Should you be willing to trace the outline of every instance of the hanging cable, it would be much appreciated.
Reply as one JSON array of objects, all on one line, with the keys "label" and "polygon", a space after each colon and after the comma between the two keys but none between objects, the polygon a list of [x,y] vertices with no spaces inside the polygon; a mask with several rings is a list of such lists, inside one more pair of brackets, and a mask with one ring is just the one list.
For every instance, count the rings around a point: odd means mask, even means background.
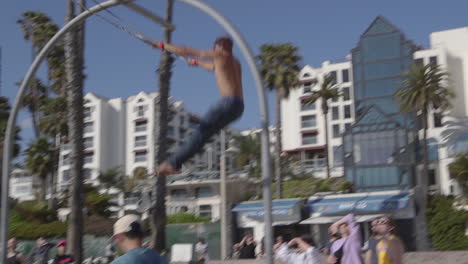
[{"label": "hanging cable", "polygon": [[[148,37],[140,31],[134,26],[113,12],[107,9],[104,10],[108,13],[113,17],[122,23],[126,25],[126,27],[113,21],[102,15],[97,13],[95,13],[95,15],[104,21],[118,29],[128,34],[134,38],[135,38],[142,41],[148,45],[152,47],[154,47],[154,45],[155,41]],[[177,55],[173,54],[178,58],[186,63],[188,62],[186,58],[182,56]],[[82,5],[79,1],[75,1],[79,6],[89,11],[87,7]],[[96,5],[101,6],[101,3],[96,0],[92,0]]]}]

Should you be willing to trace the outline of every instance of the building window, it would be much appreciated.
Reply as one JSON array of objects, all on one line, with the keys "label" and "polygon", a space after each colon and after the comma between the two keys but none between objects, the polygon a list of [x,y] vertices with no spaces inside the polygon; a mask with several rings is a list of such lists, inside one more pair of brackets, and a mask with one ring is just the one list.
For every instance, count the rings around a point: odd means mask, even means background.
[{"label": "building window", "polygon": [[145,110],[145,106],[141,105],[142,106],[138,106],[137,109],[137,116],[140,117],[144,116]]},{"label": "building window", "polygon": [[338,124],[334,124],[332,127],[332,134],[333,138],[338,138],[340,135],[340,125]]},{"label": "building window", "polygon": [[94,130],[93,122],[85,122],[84,125],[84,133],[92,133]]},{"label": "building window", "polygon": [[433,117],[434,119],[434,127],[441,127],[443,126],[442,121],[442,117],[444,116],[440,113],[434,113]]},{"label": "building window", "polygon": [[212,210],[211,205],[200,205],[199,208],[199,216],[202,217],[210,218],[211,220],[212,214]]},{"label": "building window", "polygon": [[415,65],[418,66],[423,66],[424,62],[423,64],[423,59],[421,58],[417,59],[415,59],[414,62]]},{"label": "building window", "polygon": [[213,196],[213,192],[211,188],[209,187],[199,187],[198,189],[197,187],[195,192],[196,198],[202,198],[211,197]]},{"label": "building window", "polygon": [[19,185],[21,186],[16,186],[15,191],[16,194],[27,194],[31,192],[32,190],[31,186],[29,185]]},{"label": "building window", "polygon": [[184,189],[174,189],[170,192],[171,194],[171,198],[174,199],[184,199],[188,198],[188,194],[186,190]]},{"label": "building window", "polygon": [[145,120],[143,121],[139,121],[135,122],[135,132],[142,132],[147,130],[147,121]]},{"label": "building window", "polygon": [[92,112],[91,107],[84,107],[83,111],[84,119],[87,119],[91,118],[91,114]]},{"label": "building window", "polygon": [[314,115],[310,115],[306,116],[302,116],[301,119],[301,127],[304,128],[316,127],[316,116]]},{"label": "building window", "polygon": [[453,185],[450,185],[450,194],[453,194],[454,193],[454,189]]},{"label": "building window", "polygon": [[142,147],[147,145],[147,137],[145,136],[138,136],[136,137],[135,138],[135,147]]},{"label": "building window", "polygon": [[88,168],[84,168],[86,169],[83,169],[83,178],[84,180],[88,180],[91,179],[92,170]]},{"label": "building window", "polygon": [[184,140],[185,136],[185,134],[186,134],[184,129],[182,128],[180,128],[179,131],[179,136],[180,140]]},{"label": "building window", "polygon": [[305,82],[303,85],[303,93],[310,93],[312,89],[312,82]]},{"label": "building window", "polygon": [[70,170],[64,170],[62,173],[62,181],[65,182],[69,182],[71,179]]},{"label": "building window", "polygon": [[301,99],[301,111],[315,110],[316,109],[316,105],[315,103],[313,104],[306,104],[307,100],[303,99],[302,101]]},{"label": "building window", "polygon": [[176,136],[175,135],[175,132],[174,127],[170,126],[169,126],[167,130],[167,136],[172,137]]},{"label": "building window", "polygon": [[336,107],[332,107],[332,120],[338,120],[339,118],[339,109],[336,105]]},{"label": "building window", "polygon": [[147,161],[147,152],[135,152],[135,156],[134,161],[137,162],[143,162]]},{"label": "building window", "polygon": [[316,133],[303,133],[302,136],[302,144],[305,145],[312,144],[316,144],[317,142],[317,137]]},{"label": "building window", "polygon": [[93,154],[95,153],[90,152],[92,153],[85,153],[84,158],[84,164],[88,164],[93,162]]},{"label": "building window", "polygon": [[70,159],[68,154],[66,155],[64,155],[62,159],[62,165],[69,165],[70,163]]},{"label": "building window", "polygon": [[434,169],[429,169],[428,174],[428,176],[429,186],[434,185],[436,185],[436,173]]},{"label": "building window", "polygon": [[350,100],[350,88],[348,87],[344,87],[343,89],[342,87],[342,92],[343,100],[346,101]]},{"label": "building window", "polygon": [[429,64],[433,67],[437,66],[438,65],[438,61],[436,56],[431,56],[429,59]]},{"label": "building window", "polygon": [[180,121],[180,126],[182,126],[182,128],[185,124],[185,119],[183,115],[182,115],[179,117]]},{"label": "building window", "polygon": [[[339,95],[335,97],[332,97],[332,100],[331,98],[332,102],[338,102],[340,96]],[[338,89],[337,87],[336,89]]]},{"label": "building window", "polygon": [[87,149],[93,148],[93,137],[87,137],[83,139],[84,148]]},{"label": "building window", "polygon": [[332,80],[332,84],[336,84],[337,82],[337,73],[336,71],[332,71],[329,73],[333,81]]},{"label": "building window", "polygon": [[348,69],[344,69],[343,71],[342,69],[342,81],[345,82],[349,82],[349,71]]},{"label": "building window", "polygon": [[345,120],[347,118],[351,118],[351,106],[349,105],[345,105],[344,108],[344,116]]}]

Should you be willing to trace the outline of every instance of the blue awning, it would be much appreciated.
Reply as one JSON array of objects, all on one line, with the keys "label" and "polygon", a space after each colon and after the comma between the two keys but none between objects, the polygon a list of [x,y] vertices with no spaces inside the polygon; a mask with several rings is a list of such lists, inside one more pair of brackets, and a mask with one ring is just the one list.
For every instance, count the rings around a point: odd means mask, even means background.
[{"label": "blue awning", "polygon": [[[272,217],[285,216],[291,216],[297,213],[295,210],[299,202],[303,201],[303,199],[286,199],[282,200],[272,200]],[[249,217],[263,217],[264,213],[264,205],[263,201],[257,201],[255,202],[245,202],[237,204],[232,210],[232,211],[240,213]]]},{"label": "blue awning", "polygon": [[391,191],[386,192],[363,193],[323,196],[325,197],[310,197],[307,203],[310,213],[319,213],[323,215],[345,214],[351,212],[366,214],[367,213],[374,213],[391,212],[405,209],[411,206],[411,192]]}]

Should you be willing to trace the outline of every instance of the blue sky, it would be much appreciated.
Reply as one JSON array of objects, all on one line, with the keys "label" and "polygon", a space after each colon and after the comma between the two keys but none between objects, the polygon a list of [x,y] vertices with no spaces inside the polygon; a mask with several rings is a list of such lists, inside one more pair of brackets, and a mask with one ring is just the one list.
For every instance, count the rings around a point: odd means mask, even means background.
[{"label": "blue sky", "polygon": [[[244,36],[256,53],[261,44],[269,42],[291,42],[298,46],[303,59],[302,65],[320,66],[324,60],[342,60],[356,44],[359,37],[376,16],[382,15],[403,31],[408,38],[427,47],[430,32],[459,27],[468,26],[466,15],[468,8],[468,1],[458,0],[441,1],[437,0],[394,0],[390,1],[366,0],[206,0],[207,3],[225,15],[238,29]],[[127,97],[141,91],[151,92],[157,90],[155,70],[159,62],[159,53],[95,17],[88,20],[86,31],[86,92],[93,92],[106,97]],[[18,90],[14,83],[23,77],[31,61],[30,44],[25,42],[16,21],[25,10],[38,10],[49,14],[58,25],[63,25],[66,1],[13,0],[0,3],[0,46],[2,46],[2,84],[1,95],[13,98]],[[191,68],[178,61],[174,68],[171,95],[177,100],[182,100],[190,111],[201,114],[219,97],[212,74],[199,69]],[[192,46],[198,48],[209,48],[216,37],[224,33],[223,29],[201,12],[176,1],[174,12],[174,23],[177,28],[173,35],[173,42]],[[244,84],[246,107],[244,117],[233,126],[243,129],[259,126],[258,101],[250,72],[244,63]],[[160,27],[121,7],[111,9],[148,35],[155,39],[160,39],[163,33]],[[165,0],[136,0],[140,4],[163,16]],[[22,136],[26,141],[32,136],[27,114],[23,112],[17,122],[23,126]],[[273,105],[273,97],[269,95],[271,109]],[[243,60],[238,49],[235,53]],[[88,0],[88,4],[92,6],[93,2]],[[45,75],[43,69],[39,75]]]}]

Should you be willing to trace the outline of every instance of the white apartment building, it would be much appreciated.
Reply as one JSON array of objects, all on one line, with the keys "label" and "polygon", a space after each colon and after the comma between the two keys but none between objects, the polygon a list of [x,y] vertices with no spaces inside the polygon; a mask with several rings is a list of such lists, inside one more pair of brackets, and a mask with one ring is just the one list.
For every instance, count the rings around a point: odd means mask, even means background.
[{"label": "white apartment building", "polygon": [[[298,165],[299,169],[308,172],[312,172],[315,177],[325,177],[324,155],[325,143],[325,122],[321,107],[321,99],[313,105],[304,105],[304,100],[309,96],[311,91],[319,89],[325,74],[331,74],[336,80],[336,88],[341,90],[342,95],[339,99],[329,102],[328,124],[329,142],[328,152],[332,177],[343,176],[343,157],[341,133],[352,125],[355,120],[355,114],[352,64],[350,56],[348,61],[337,63],[332,63],[325,61],[318,69],[307,64],[300,72],[300,78],[302,85],[291,91],[289,98],[282,101],[282,149],[289,154],[294,155],[301,161]],[[452,86],[456,95],[452,103],[453,108],[445,114],[433,109],[428,120],[429,127],[428,136],[431,163],[430,168],[430,182],[432,190],[445,194],[458,194],[461,190],[449,173],[448,166],[458,154],[468,152],[468,135],[463,135],[450,144],[446,144],[443,132],[448,128],[443,125],[446,121],[468,116],[468,61],[468,27],[454,29],[430,33],[430,48],[416,50],[413,54],[414,64],[439,64],[445,70],[449,72]]]},{"label": "white apartment building", "polygon": [[[196,214],[198,216],[210,218],[212,222],[220,220],[221,203],[222,199],[220,192],[220,175],[218,171],[200,171],[169,176],[167,180],[166,213],[170,215],[185,212]],[[148,208],[145,207],[151,200],[153,205],[156,198],[153,194],[154,178],[140,184],[138,193],[129,194],[127,197],[120,196],[118,201],[120,206],[112,208],[116,212],[115,217],[120,217],[129,212],[140,211],[145,219],[148,215]],[[234,204],[249,198],[255,192],[256,185],[241,175],[235,174],[230,174],[226,181],[227,191],[227,202],[229,207]]]},{"label": "white apartment building", "polygon": [[325,119],[321,107],[321,99],[317,100],[314,104],[308,106],[305,102],[311,95],[312,91],[319,90],[325,76],[329,73],[336,81],[335,88],[340,90],[342,94],[339,98],[329,101],[329,108],[328,119],[329,131],[328,136],[330,145],[329,148],[329,155],[331,171],[331,175],[335,177],[342,176],[342,155],[341,146],[342,142],[341,133],[354,122],[353,95],[351,66],[351,62],[332,63],[325,61],[320,68],[314,68],[308,65],[303,68],[300,73],[301,86],[291,91],[288,99],[283,100],[281,107],[282,119],[282,147],[283,151],[299,160],[298,167],[302,172],[311,173],[316,177],[326,177],[325,164]]},{"label": "white apartment building", "polygon": [[27,201],[36,199],[35,191],[33,186],[38,183],[31,174],[27,171],[23,169],[18,168],[14,168],[11,172],[9,190],[10,188],[10,197],[17,200],[22,201]]},{"label": "white apartment building", "polygon": [[[126,99],[120,98],[107,99],[91,93],[85,94],[84,133],[84,142],[85,152],[84,165],[85,179],[92,183],[97,184],[97,178],[100,172],[111,168],[120,167],[126,175],[132,176],[136,168],[143,167],[150,174],[154,172],[153,163],[155,153],[153,133],[155,124],[155,104],[158,94],[141,92]],[[168,129],[168,142],[170,146],[168,152],[172,153],[188,139],[199,122],[199,118],[185,109],[182,102],[170,100],[170,121]],[[185,164],[182,170],[215,170],[219,169],[220,148],[219,135],[215,135],[209,143],[205,145],[204,151]],[[69,183],[70,179],[69,171],[70,167],[69,155],[70,149],[64,138],[59,163],[58,184],[63,187]],[[236,129],[226,128],[227,141],[233,135],[240,134]],[[234,164],[228,160],[228,169]]]}]

